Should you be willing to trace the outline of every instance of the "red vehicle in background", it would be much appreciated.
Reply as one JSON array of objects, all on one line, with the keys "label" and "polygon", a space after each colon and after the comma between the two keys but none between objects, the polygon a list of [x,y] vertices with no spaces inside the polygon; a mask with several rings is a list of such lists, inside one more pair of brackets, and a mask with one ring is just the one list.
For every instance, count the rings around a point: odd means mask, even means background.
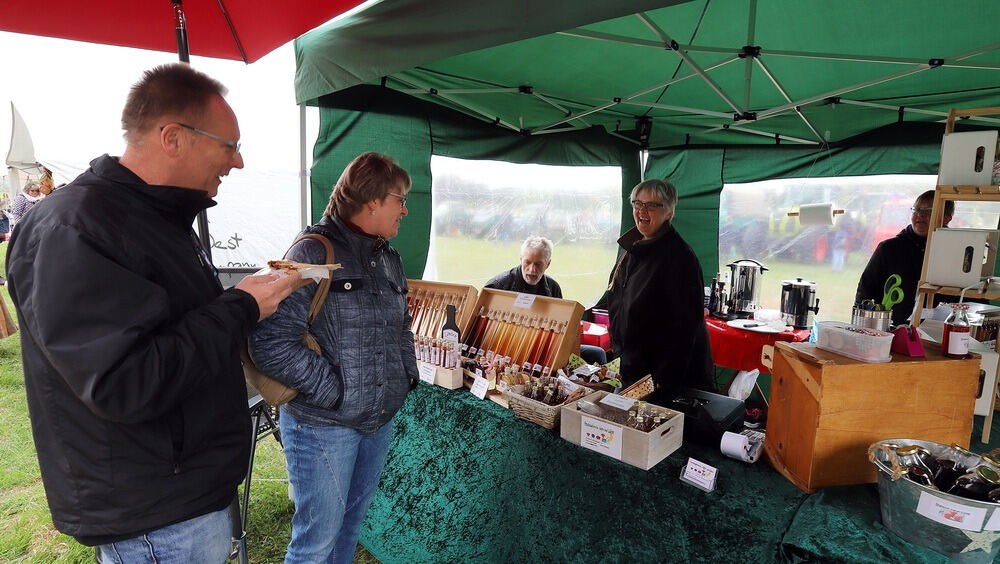
[{"label": "red vehicle in background", "polygon": [[871,228],[868,243],[866,247],[869,254],[873,252],[879,243],[896,235],[910,223],[912,213],[911,208],[913,204],[912,199],[905,199],[901,197],[893,197],[882,204],[876,223]]}]

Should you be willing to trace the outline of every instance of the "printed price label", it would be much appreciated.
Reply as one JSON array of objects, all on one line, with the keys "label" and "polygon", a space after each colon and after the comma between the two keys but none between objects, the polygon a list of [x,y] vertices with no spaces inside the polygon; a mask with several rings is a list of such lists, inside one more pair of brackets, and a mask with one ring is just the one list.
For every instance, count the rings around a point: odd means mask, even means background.
[{"label": "printed price label", "polygon": [[480,376],[476,376],[474,379],[474,382],[470,390],[471,393],[480,399],[484,399],[487,393],[489,385],[488,380]]},{"label": "printed price label", "polygon": [[433,385],[435,381],[436,373],[436,368],[431,365],[423,363],[419,363],[418,367],[420,379],[421,380],[428,383]]},{"label": "printed price label", "polygon": [[535,299],[536,295],[530,294],[518,293],[513,306],[514,307],[526,309],[530,309]]},{"label": "printed price label", "polygon": [[950,501],[925,492],[921,491],[916,512],[934,521],[952,527],[977,532],[982,530],[987,510]]},{"label": "printed price label", "polygon": [[623,434],[621,426],[612,424],[602,420],[586,416],[581,416],[580,446],[620,460],[622,455]]},{"label": "printed price label", "polygon": [[599,402],[626,411],[632,407],[632,405],[638,400],[616,394],[612,394],[608,393]]},{"label": "printed price label", "polygon": [[718,470],[715,468],[690,457],[686,466],[681,476],[682,481],[687,482],[706,491],[710,491],[714,490],[716,483]]}]

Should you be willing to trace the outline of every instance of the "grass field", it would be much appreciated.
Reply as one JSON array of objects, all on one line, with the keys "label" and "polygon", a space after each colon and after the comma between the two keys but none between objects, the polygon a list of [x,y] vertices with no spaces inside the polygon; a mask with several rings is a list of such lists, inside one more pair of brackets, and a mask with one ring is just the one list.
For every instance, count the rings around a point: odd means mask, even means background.
[{"label": "grass field", "polygon": [[[0,562],[37,563],[94,563],[94,551],[53,528],[41,480],[29,421],[20,351],[20,338],[16,335],[0,340]],[[287,495],[287,478],[283,454],[275,440],[269,437],[259,442],[255,464],[248,521],[248,558],[250,562],[264,564],[282,562],[290,535],[293,506]],[[378,562],[371,554],[359,547],[354,561],[367,564]],[[6,242],[0,245],[0,264],[6,253]],[[0,289],[9,306],[10,300],[7,287]]]}]

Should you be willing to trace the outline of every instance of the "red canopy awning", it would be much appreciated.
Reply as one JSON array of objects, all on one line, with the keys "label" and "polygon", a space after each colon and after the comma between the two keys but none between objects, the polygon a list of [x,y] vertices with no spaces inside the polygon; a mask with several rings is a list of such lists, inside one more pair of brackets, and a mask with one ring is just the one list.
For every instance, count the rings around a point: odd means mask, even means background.
[{"label": "red canopy awning", "polygon": [[[186,18],[190,54],[218,58],[240,60],[250,63],[307,31],[360,4],[363,0],[286,0],[279,2],[263,2],[259,0],[187,0],[182,4]],[[0,5],[0,30],[19,33],[171,52],[178,51],[174,30],[174,11],[170,0],[4,0]]]}]

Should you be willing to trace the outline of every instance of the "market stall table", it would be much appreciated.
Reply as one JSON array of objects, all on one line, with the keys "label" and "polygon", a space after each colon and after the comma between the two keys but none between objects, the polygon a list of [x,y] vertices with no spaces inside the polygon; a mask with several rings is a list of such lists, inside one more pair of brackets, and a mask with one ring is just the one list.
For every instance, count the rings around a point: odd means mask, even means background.
[{"label": "market stall table", "polygon": [[[361,531],[361,543],[381,562],[676,561],[727,562],[824,561],[877,562],[947,562],[943,557],[927,549],[907,543],[880,525],[878,491],[871,485],[829,488],[812,495],[801,492],[764,462],[750,465],[723,457],[716,449],[687,444],[647,472],[563,441],[557,433],[514,418],[512,412],[460,390],[451,391],[420,383],[395,419],[395,434],[380,486]],[[709,494],[681,482],[678,477],[689,456],[719,468],[718,488]]]},{"label": "market stall table", "polygon": [[757,369],[764,373],[770,373],[770,369],[760,363],[760,359],[762,347],[766,345],[773,345],[778,341],[793,342],[799,342],[807,340],[810,334],[809,329],[796,329],[774,333],[766,333],[729,326],[726,320],[720,319],[707,315],[705,319],[709,335],[712,351],[713,361],[715,365],[736,370],[750,370]]}]

